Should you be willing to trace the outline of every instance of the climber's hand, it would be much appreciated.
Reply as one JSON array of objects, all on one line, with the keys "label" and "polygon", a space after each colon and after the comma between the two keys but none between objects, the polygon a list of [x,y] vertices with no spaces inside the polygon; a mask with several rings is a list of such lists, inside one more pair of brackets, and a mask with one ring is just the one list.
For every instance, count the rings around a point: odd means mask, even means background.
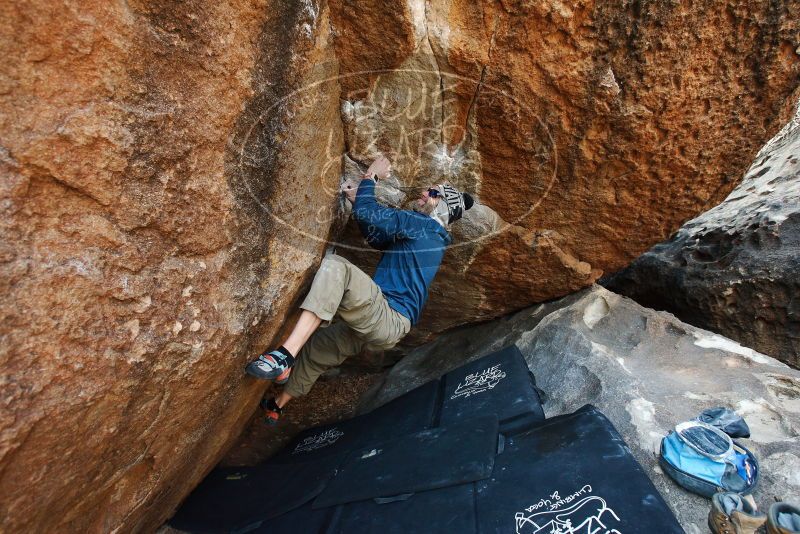
[{"label": "climber's hand", "polygon": [[347,178],[340,186],[340,190],[350,202],[351,204],[354,203],[359,183],[351,178]]},{"label": "climber's hand", "polygon": [[375,159],[363,176],[365,178],[371,178],[375,176],[380,179],[386,179],[390,175],[391,169],[391,164],[385,156],[382,155]]}]

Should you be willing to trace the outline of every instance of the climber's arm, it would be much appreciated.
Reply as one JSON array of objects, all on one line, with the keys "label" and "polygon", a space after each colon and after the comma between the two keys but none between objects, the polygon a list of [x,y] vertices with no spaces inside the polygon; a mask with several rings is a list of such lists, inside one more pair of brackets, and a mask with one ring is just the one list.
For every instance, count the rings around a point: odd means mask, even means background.
[{"label": "climber's arm", "polygon": [[353,208],[353,215],[362,233],[370,245],[376,248],[383,248],[394,240],[409,238],[417,228],[421,226],[419,219],[409,212],[391,208],[382,205],[376,200],[374,195],[375,181],[370,178],[366,178],[361,181],[356,196]]}]

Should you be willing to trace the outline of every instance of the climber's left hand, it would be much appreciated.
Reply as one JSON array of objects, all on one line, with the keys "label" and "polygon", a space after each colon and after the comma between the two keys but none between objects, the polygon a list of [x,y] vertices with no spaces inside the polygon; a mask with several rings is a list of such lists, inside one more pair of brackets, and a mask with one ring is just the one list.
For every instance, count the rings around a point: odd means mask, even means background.
[{"label": "climber's left hand", "polygon": [[384,156],[380,154],[373,162],[363,176],[365,178],[371,178],[375,176],[380,179],[384,179],[388,178],[391,172],[391,162]]},{"label": "climber's left hand", "polygon": [[340,191],[345,194],[345,196],[352,205],[354,203],[359,184],[357,181],[351,178],[347,178],[340,186]]}]

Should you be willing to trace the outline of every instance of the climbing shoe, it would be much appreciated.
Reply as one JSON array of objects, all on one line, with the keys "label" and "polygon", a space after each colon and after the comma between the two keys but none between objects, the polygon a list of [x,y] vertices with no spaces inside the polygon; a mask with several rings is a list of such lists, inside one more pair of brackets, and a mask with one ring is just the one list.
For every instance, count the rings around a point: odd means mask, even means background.
[{"label": "climbing shoe", "polygon": [[265,422],[269,425],[276,425],[280,417],[282,410],[276,403],[275,398],[263,398],[260,402],[260,406],[265,412]]},{"label": "climbing shoe", "polygon": [[712,504],[708,519],[709,528],[715,534],[753,534],[764,531],[760,530],[767,519],[765,515],[757,512],[755,504],[750,497],[744,497],[734,492],[718,492],[712,498]]},{"label": "climbing shoe", "polygon": [[784,502],[779,502],[771,505],[768,512],[767,519],[767,534],[787,534],[800,533],[800,508],[796,507]]},{"label": "climbing shoe", "polygon": [[287,383],[291,374],[293,368],[289,367],[275,379],[274,383],[279,385],[283,385]]},{"label": "climbing shoe", "polygon": [[278,349],[261,355],[255,360],[249,363],[245,369],[246,373],[256,378],[267,380],[283,380],[278,383],[285,383],[288,379],[291,368],[294,363],[294,357],[282,347]]}]

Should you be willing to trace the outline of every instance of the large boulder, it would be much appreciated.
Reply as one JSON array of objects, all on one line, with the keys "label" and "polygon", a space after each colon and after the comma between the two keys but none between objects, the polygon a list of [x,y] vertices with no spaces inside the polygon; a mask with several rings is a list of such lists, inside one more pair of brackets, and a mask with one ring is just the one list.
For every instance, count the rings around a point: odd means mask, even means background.
[{"label": "large boulder", "polygon": [[[762,144],[790,117],[786,99],[800,82],[800,22],[796,2],[734,1],[687,4],[676,2],[600,3],[457,1],[391,2],[389,10],[371,10],[373,3],[331,0],[334,42],[341,65],[345,144],[350,157],[365,164],[380,151],[390,155],[403,190],[409,194],[444,178],[473,193],[485,207],[454,227],[455,241],[431,290],[432,301],[408,340],[412,345],[455,325],[501,315],[529,304],[559,297],[591,284],[601,273],[619,270],[688,219],[718,203],[734,187]],[[369,266],[365,251],[356,260]],[[374,31],[386,25],[391,33]]]},{"label": "large boulder", "polygon": [[[330,226],[316,224],[315,214],[338,209],[327,190],[338,187],[342,141],[339,111],[337,82],[317,86],[305,100],[280,101],[287,92],[335,75],[326,6],[309,3],[194,0],[186,2],[4,2],[0,8],[0,46],[4,58],[0,73],[0,182],[3,235],[0,248],[0,532],[147,532],[161,523],[215,463],[248,421],[264,388],[241,372],[247,361],[275,337],[298,291],[321,256]],[[314,239],[300,242],[297,231],[279,223],[281,214]],[[293,193],[300,187],[312,202]]]},{"label": "large boulder", "polygon": [[670,311],[685,321],[720,333],[756,350],[769,354],[796,367],[800,367],[800,109],[798,115],[758,155],[739,186],[719,205],[686,223],[668,240],[655,246],[626,269],[603,281],[607,287],[626,295],[647,306]]},{"label": "large boulder", "polygon": [[778,497],[800,504],[800,406],[800,373],[769,357],[742,346],[729,339],[681,322],[670,314],[645,308],[629,299],[595,286],[554,302],[525,309],[513,315],[480,325],[456,329],[411,352],[389,372],[382,385],[362,400],[362,410],[374,407],[451,369],[510,344],[518,345],[546,398],[545,412],[548,417],[571,412],[587,403],[594,404],[612,421],[689,534],[707,533],[706,522],[710,501],[679,488],[658,466],[657,453],[661,438],[677,423],[696,417],[704,408],[728,406],[744,416],[752,431],[751,439],[741,440],[757,457],[761,466],[760,481],[754,497],[763,510]]},{"label": "large boulder", "polygon": [[605,271],[617,269],[729,191],[758,146],[774,132],[785,115],[784,102],[798,85],[797,24],[792,1],[735,0],[699,6],[645,2],[630,4],[411,1],[239,0],[132,0],[127,3],[14,1],[0,5],[0,165],[2,194],[0,396],[0,531],[141,531],[160,523],[221,456],[245,425],[265,387],[242,375],[243,364],[278,338],[331,237],[339,235],[343,213],[336,193],[346,152],[357,166],[382,150],[394,158],[402,194],[432,179],[448,178],[483,201],[455,232],[456,242],[431,293],[431,306],[411,343],[457,324],[496,315],[584,287]]}]

